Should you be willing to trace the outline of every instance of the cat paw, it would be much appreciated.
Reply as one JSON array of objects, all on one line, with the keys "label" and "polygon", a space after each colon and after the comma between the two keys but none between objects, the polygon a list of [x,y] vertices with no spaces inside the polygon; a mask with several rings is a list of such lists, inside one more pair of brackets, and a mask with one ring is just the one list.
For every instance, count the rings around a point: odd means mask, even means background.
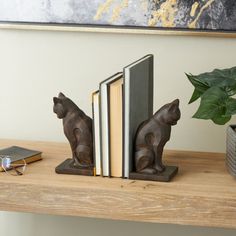
[{"label": "cat paw", "polygon": [[163,165],[155,165],[155,167],[156,171],[160,173],[164,171],[165,170],[165,166]]},{"label": "cat paw", "polygon": [[153,168],[146,168],[140,171],[139,172],[139,173],[148,174],[156,174],[157,172],[157,170]]}]

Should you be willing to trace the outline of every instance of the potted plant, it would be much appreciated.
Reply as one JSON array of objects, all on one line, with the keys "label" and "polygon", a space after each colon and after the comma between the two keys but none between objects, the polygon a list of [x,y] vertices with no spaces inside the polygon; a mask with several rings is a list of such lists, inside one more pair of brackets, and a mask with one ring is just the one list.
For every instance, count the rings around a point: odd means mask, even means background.
[{"label": "potted plant", "polygon": [[[190,100],[189,104],[199,99],[201,100],[199,108],[193,116],[193,118],[202,119],[208,119],[212,120],[215,124],[219,125],[223,125],[230,121],[232,115],[236,114],[236,98],[233,97],[236,95],[236,67],[226,69],[216,69],[211,72],[202,73],[198,75],[186,74],[187,77],[194,87],[194,91]],[[232,175],[236,177],[236,125],[230,125],[227,130],[227,134],[226,163],[227,168]]]}]

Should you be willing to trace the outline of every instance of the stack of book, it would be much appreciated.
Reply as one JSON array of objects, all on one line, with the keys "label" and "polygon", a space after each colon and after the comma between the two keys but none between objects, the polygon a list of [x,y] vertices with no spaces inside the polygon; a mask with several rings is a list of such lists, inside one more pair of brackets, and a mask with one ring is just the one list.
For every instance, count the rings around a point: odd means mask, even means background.
[{"label": "stack of book", "polygon": [[133,167],[133,143],[138,126],[145,120],[149,119],[153,114],[153,55],[148,55],[123,68],[123,72],[117,73],[100,83],[99,90],[92,94],[93,119],[94,147],[94,155],[96,175],[100,175],[106,177],[118,177],[129,178],[129,174]]}]

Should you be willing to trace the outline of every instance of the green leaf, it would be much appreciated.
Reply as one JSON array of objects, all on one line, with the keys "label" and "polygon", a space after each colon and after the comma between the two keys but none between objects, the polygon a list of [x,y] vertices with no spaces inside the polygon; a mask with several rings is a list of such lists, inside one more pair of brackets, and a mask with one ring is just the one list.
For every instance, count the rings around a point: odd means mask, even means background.
[{"label": "green leaf", "polygon": [[197,111],[193,116],[193,118],[202,119],[213,119],[218,117],[222,117],[226,115],[225,113],[225,109],[224,107],[220,107],[214,104],[211,104],[201,103]]},{"label": "green leaf", "polygon": [[224,89],[230,97],[231,96],[232,96],[236,94],[236,81],[233,81],[235,82],[231,84],[233,85],[228,86],[227,85]]},{"label": "green leaf", "polygon": [[197,77],[193,75],[189,74],[186,74],[187,77],[191,83],[192,83],[195,88],[195,89],[191,98],[189,102],[189,104],[195,101],[208,89],[209,89],[209,87],[205,82],[204,84],[201,80],[200,82]]},{"label": "green leaf", "polygon": [[229,98],[226,104],[226,115],[232,115],[236,114],[236,99],[234,98]]},{"label": "green leaf", "polygon": [[215,124],[222,125],[226,124],[231,118],[231,116],[222,116],[220,117],[216,117],[212,118],[212,120]]},{"label": "green leaf", "polygon": [[235,84],[236,78],[236,67],[232,67],[234,68],[225,69],[221,70],[220,69],[216,69],[211,72],[208,72],[200,74],[197,76],[196,76],[198,80],[202,81],[202,82],[207,84],[209,87],[216,86],[220,87],[231,86]]},{"label": "green leaf", "polygon": [[195,88],[196,92],[197,90],[197,96],[195,93],[194,97],[190,99],[190,103],[196,100],[203,95],[205,91],[210,88],[216,86],[227,92],[228,96],[232,96],[236,94],[236,67],[232,67],[232,68],[220,70],[221,69],[216,69],[211,72],[208,72],[197,75],[187,74],[186,75]]},{"label": "green leaf", "polygon": [[197,76],[190,74],[185,73],[187,77],[194,87],[200,88],[197,90],[201,91],[205,91],[205,89],[209,88],[208,84],[204,81],[199,79],[199,76]]},{"label": "green leaf", "polygon": [[226,105],[229,99],[227,93],[220,88],[216,86],[214,86],[206,91],[201,98],[201,102],[199,107],[197,111],[194,115],[193,118],[204,119],[212,119],[213,122],[220,125],[224,124],[230,120],[231,116],[232,115],[226,114],[226,109],[227,111]]},{"label": "green leaf", "polygon": [[195,89],[189,102],[189,104],[195,101],[200,97],[201,97],[202,93],[203,92],[201,92],[196,89]]}]

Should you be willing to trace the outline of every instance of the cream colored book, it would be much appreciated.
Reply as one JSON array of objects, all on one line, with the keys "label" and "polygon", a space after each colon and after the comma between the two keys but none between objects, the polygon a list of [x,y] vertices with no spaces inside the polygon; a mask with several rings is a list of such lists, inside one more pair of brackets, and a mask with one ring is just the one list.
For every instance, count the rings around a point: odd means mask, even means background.
[{"label": "cream colored book", "polygon": [[110,144],[109,133],[110,135],[109,126],[109,122],[110,124],[109,117],[109,88],[110,84],[117,80],[121,78],[123,74],[119,72],[120,73],[117,73],[105,80],[100,83],[99,93],[100,93],[99,97],[100,99],[99,104],[100,108],[100,137],[101,149],[100,147],[101,152],[101,156],[102,162],[101,161],[102,176],[107,177],[111,176],[110,159]]},{"label": "cream colored book", "polygon": [[94,153],[95,167],[95,171],[96,175],[101,175],[101,154],[100,145],[101,147],[100,140],[100,118],[99,99],[99,91],[97,91],[92,94],[92,98],[93,104],[92,102],[93,114],[93,129],[94,147]]},{"label": "cream colored book", "polygon": [[111,176],[114,177],[122,177],[123,159],[123,150],[122,139],[123,133],[122,135],[123,126],[122,122],[123,110],[123,98],[122,94],[123,94],[122,90],[123,84],[123,78],[121,78],[109,84],[109,127],[110,149],[110,164]]}]

